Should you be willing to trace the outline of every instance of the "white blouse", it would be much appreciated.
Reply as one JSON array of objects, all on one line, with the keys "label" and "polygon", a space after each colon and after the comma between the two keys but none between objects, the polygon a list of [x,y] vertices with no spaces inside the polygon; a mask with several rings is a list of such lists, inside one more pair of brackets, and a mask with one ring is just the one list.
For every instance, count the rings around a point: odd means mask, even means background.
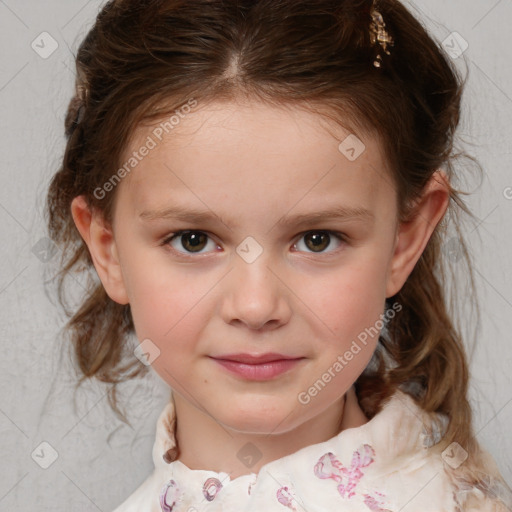
[{"label": "white blouse", "polygon": [[432,427],[432,417],[418,407],[409,395],[398,390],[372,419],[360,427],[346,429],[327,441],[307,446],[292,454],[265,464],[259,471],[231,479],[227,473],[204,470],[192,470],[178,460],[168,463],[162,458],[168,449],[175,447],[175,412],[173,396],[158,419],[153,454],[155,469],[143,484],[113,512],[286,512],[367,511],[390,512],[512,512],[512,492],[500,475],[491,457],[483,451],[484,462],[480,468],[468,467],[467,454],[459,444],[453,443],[442,452],[438,446],[439,433],[427,434],[426,426]]}]

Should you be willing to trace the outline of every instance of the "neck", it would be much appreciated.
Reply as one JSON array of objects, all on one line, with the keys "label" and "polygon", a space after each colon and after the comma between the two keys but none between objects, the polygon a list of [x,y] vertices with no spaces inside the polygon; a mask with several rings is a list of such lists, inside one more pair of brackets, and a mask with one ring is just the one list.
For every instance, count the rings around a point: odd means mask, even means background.
[{"label": "neck", "polygon": [[[246,434],[223,427],[211,417],[191,404],[178,393],[174,393],[175,410],[177,419],[176,430],[176,439],[179,450],[179,460],[190,469],[223,472],[229,474],[231,479],[251,473],[258,473],[262,466],[272,461],[294,453],[304,447],[329,440],[343,430],[360,426],[368,421],[358,403],[353,386],[348,392],[321,414],[303,423],[291,431],[279,434]],[[241,448],[248,443],[253,446],[255,455],[247,448],[247,456],[238,456]],[[262,456],[253,463],[251,456]]]}]

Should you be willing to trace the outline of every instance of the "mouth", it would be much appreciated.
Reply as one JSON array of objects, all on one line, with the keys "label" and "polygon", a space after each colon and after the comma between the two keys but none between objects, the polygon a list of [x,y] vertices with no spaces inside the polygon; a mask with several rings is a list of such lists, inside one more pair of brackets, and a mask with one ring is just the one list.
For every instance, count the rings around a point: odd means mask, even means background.
[{"label": "mouth", "polygon": [[294,368],[301,361],[305,359],[304,357],[284,356],[286,355],[272,353],[258,355],[244,354],[238,354],[226,355],[215,357],[210,357],[217,363],[230,373],[238,376],[245,380],[263,381],[273,379]]}]

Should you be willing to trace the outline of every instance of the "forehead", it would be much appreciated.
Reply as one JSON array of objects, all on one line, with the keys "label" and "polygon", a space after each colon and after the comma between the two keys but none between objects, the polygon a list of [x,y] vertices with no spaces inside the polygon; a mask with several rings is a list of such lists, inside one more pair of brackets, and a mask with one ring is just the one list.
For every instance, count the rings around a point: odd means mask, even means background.
[{"label": "forehead", "polygon": [[297,107],[276,107],[257,102],[236,103],[218,102],[196,107],[136,129],[123,157],[124,164],[132,160],[135,165],[122,181],[117,192],[139,212],[149,208],[165,206],[180,199],[198,206],[216,207],[240,205],[240,210],[258,206],[289,208],[300,201],[302,207],[318,207],[318,202],[346,201],[364,203],[368,206],[393,199],[394,189],[379,140],[372,134],[353,133],[350,129],[329,121],[319,114]]}]

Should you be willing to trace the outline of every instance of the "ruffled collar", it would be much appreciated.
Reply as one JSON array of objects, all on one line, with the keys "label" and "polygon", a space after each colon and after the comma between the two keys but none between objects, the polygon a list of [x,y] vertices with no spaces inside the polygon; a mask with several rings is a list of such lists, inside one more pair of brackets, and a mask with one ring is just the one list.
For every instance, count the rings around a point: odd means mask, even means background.
[{"label": "ruffled collar", "polygon": [[[398,390],[387,402],[379,413],[362,426],[344,430],[327,441],[307,446],[294,453],[262,466],[258,473],[251,473],[231,479],[228,473],[205,470],[192,470],[178,460],[169,463],[164,460],[165,454],[176,446],[174,401],[172,397],[158,419],[153,455],[156,471],[161,475],[160,502],[162,512],[241,510],[295,510],[322,511],[341,507],[345,510],[366,510],[381,511],[398,510],[410,500],[428,480],[443,471],[443,463],[439,453],[433,458],[430,448],[440,440],[441,436],[431,415],[420,409],[409,395]],[[430,483],[429,495],[437,497],[429,500],[429,504],[435,503],[439,510],[449,510],[453,499],[442,486],[436,490],[437,485]],[[405,487],[412,482],[416,485]]]}]

